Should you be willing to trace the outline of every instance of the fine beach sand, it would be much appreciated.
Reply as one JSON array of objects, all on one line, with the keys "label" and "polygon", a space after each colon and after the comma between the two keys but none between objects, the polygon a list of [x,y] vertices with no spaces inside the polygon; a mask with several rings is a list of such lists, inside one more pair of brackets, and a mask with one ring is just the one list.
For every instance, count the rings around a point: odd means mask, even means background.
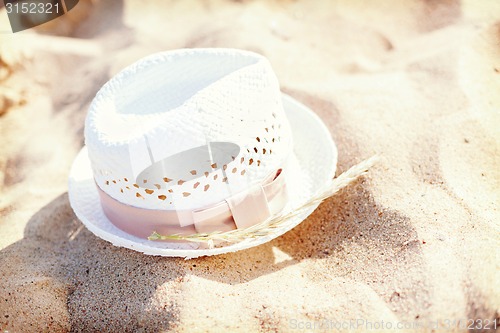
[{"label": "fine beach sand", "polygon": [[[406,322],[414,325],[447,328],[455,321],[470,324],[467,320],[500,321],[500,5],[496,0],[318,1],[82,1],[71,13],[40,27],[16,34],[0,33],[0,332],[64,332],[68,331],[155,332],[159,331],[198,332],[285,332],[316,324],[316,331],[327,331],[327,323],[361,320],[357,329],[364,332],[371,324]],[[235,253],[191,260],[147,256],[103,242],[83,227],[70,208],[67,192],[67,177],[72,160],[82,146],[85,112],[98,89],[114,74],[137,59],[154,52],[185,47],[235,47],[256,51],[269,58],[284,91],[313,109],[327,125],[339,149],[338,174],[366,158],[379,153],[380,161],[367,175],[322,204],[307,220],[286,234],[262,246]],[[4,8],[0,13],[0,31],[9,30]]]}]

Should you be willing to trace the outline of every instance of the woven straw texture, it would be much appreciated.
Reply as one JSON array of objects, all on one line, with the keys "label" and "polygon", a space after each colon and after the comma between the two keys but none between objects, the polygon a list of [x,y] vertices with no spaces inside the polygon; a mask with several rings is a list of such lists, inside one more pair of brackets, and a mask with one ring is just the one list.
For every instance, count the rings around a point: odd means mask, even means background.
[{"label": "woven straw texture", "polygon": [[292,150],[289,124],[284,114],[278,82],[268,62],[264,57],[247,51],[224,49],[196,49],[164,52],[147,57],[126,68],[107,83],[98,93],[91,106],[86,120],[85,139],[96,182],[98,186],[118,201],[134,206],[152,209],[182,210],[200,208],[220,201],[247,188],[252,184],[259,183],[268,175],[284,165]]}]

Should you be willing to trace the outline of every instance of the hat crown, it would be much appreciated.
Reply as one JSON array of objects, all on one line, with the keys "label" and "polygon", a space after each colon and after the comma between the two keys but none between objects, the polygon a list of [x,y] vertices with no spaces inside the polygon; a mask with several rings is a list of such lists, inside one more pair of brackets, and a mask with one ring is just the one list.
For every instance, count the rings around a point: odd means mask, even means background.
[{"label": "hat crown", "polygon": [[104,191],[118,201],[140,208],[178,210],[201,208],[220,201],[257,183],[283,166],[292,149],[289,125],[283,110],[279,85],[268,61],[262,56],[246,51],[223,49],[194,49],[159,53],[145,58],[126,68],[104,85],[91,104],[85,125],[85,139],[96,183]]}]

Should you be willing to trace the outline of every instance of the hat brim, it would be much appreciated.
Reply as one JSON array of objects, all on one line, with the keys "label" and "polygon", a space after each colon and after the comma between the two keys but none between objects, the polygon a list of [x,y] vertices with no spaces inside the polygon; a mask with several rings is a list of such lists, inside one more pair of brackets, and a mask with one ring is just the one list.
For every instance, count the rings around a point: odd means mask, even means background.
[{"label": "hat brim", "polygon": [[[270,233],[264,236],[250,238],[240,242],[210,249],[200,247],[198,243],[190,242],[151,241],[130,235],[114,226],[106,217],[101,207],[99,197],[94,180],[86,147],[83,147],[75,159],[71,168],[68,187],[69,201],[76,215],[89,230],[97,236],[117,246],[124,247],[150,255],[192,258],[238,251],[263,244],[287,232],[303,221],[316,209],[318,205],[311,206],[307,209],[287,220]],[[291,159],[291,166],[287,178],[287,187],[290,199],[284,210],[292,210],[303,205],[329,180],[333,178],[336,170],[337,158],[337,149],[327,128],[318,116],[308,108],[287,95],[283,95],[283,104],[293,135],[293,155]]]}]

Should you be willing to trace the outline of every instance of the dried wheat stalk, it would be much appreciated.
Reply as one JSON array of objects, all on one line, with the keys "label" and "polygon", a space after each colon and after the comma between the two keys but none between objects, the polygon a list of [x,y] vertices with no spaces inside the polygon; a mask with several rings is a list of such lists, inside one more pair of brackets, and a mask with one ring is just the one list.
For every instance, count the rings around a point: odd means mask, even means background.
[{"label": "dried wheat stalk", "polygon": [[155,231],[147,238],[150,240],[182,240],[203,243],[207,243],[211,249],[214,245],[214,241],[222,241],[232,243],[236,243],[250,238],[254,238],[266,236],[270,234],[276,229],[280,228],[286,221],[313,206],[320,204],[324,200],[329,198],[367,172],[369,168],[373,166],[377,159],[377,155],[370,158],[352,167],[348,170],[337,177],[333,179],[305,203],[289,212],[275,216],[265,221],[244,229],[237,229],[225,232],[200,233],[189,235],[181,235],[177,234],[169,235],[161,235]]}]

